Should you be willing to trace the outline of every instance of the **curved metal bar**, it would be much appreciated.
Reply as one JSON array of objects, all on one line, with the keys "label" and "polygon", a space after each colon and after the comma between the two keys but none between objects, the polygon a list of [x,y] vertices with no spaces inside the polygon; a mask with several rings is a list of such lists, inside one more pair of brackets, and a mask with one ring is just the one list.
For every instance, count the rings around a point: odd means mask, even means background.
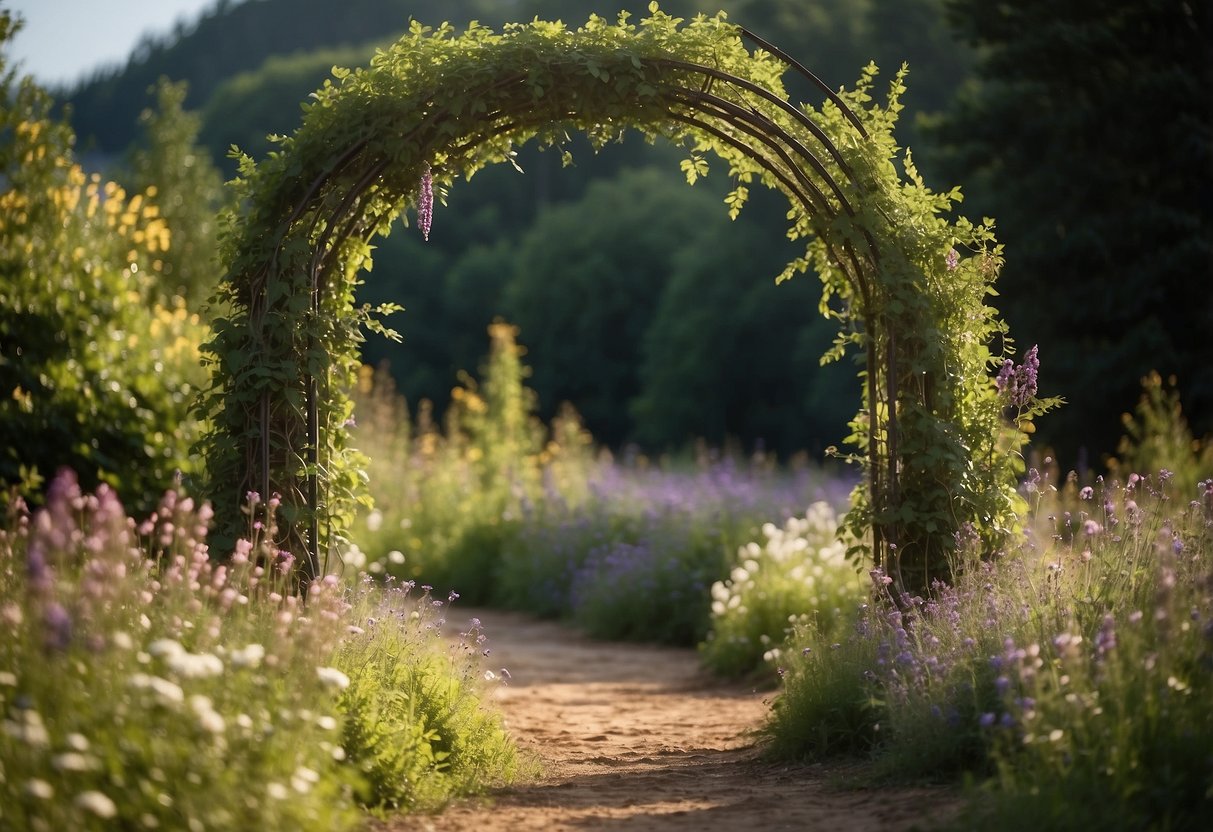
[{"label": "curved metal bar", "polygon": [[741,120],[754,126],[754,131],[746,131],[758,138],[767,133],[776,134],[799,155],[806,160],[813,169],[830,188],[839,202],[841,207],[849,216],[854,217],[855,213],[838,185],[821,162],[801,143],[777,125],[758,112],[741,106],[713,94],[682,87],[676,95],[682,96],[709,103],[722,109]]},{"label": "curved metal bar", "polygon": [[857,129],[864,138],[868,138],[868,134],[856,115],[841,99],[841,98],[816,75],[787,53],[744,27],[738,26],[738,30],[743,38],[751,41],[769,53],[794,69],[818,87],[832,103],[836,105],[844,115]]},{"label": "curved metal bar", "polygon": [[738,86],[766,100],[793,117],[818,140],[858,190],[862,191],[862,186],[838,149],[823,131],[805,114],[777,95],[745,79],[702,65],[670,59],[659,59],[651,62],[659,66],[667,66],[701,74]]}]

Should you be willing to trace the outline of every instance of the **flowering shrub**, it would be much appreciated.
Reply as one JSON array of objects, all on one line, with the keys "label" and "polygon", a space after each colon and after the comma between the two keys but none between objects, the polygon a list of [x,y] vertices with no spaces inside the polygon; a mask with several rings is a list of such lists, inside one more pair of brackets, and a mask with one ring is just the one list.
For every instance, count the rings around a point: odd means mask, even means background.
[{"label": "flowering shrub", "polygon": [[1099,481],[1082,489],[1072,478],[1058,491],[1045,475],[1032,471],[1024,489],[1034,508],[1023,543],[1016,549],[968,570],[949,588],[938,584],[930,597],[891,596],[889,577],[873,571],[873,596],[848,635],[831,644],[811,627],[799,628],[794,645],[781,660],[788,670],[767,731],[775,752],[798,756],[874,747],[888,770],[911,775],[963,770],[994,776],[998,789],[982,793],[983,809],[975,809],[982,827],[1017,829],[1036,824],[1048,828],[1193,828],[1213,807],[1213,714],[1207,706],[1213,687],[1213,481],[1201,482],[1196,493],[1178,501],[1168,493],[1169,471],[1149,478],[1133,474],[1123,483]]},{"label": "flowering shrub", "polygon": [[[127,517],[112,490],[103,485],[92,495],[82,493],[73,475],[65,471],[50,485],[46,509],[30,516],[17,500],[0,539],[0,613],[7,637],[0,641],[0,827],[8,829],[190,828],[244,830],[345,829],[357,823],[360,771],[341,761],[351,756],[341,726],[398,695],[391,689],[369,686],[358,699],[341,698],[352,685],[347,646],[354,637],[349,615],[379,601],[368,591],[353,596],[331,576],[310,586],[306,601],[288,591],[290,559],[264,545],[269,531],[257,520],[226,565],[211,561],[205,540],[210,510],[170,491],[149,520],[139,524]],[[444,667],[446,645],[408,615],[387,620],[392,635],[436,679]],[[469,692],[432,701],[425,690],[416,702],[432,714],[450,700],[467,714]],[[398,753],[406,757],[417,750],[401,740]]]},{"label": "flowering shrub", "polygon": [[727,579],[711,584],[711,630],[701,648],[705,664],[719,674],[734,676],[745,674],[767,662],[778,663],[785,637],[796,626],[812,622],[819,631],[829,634],[837,630],[839,621],[847,618],[862,600],[863,589],[853,565],[846,560],[846,543],[839,538],[839,520],[827,502],[813,502],[803,517],[789,518],[781,529],[770,522],[762,526],[763,544],[749,542],[737,552],[736,564]]}]

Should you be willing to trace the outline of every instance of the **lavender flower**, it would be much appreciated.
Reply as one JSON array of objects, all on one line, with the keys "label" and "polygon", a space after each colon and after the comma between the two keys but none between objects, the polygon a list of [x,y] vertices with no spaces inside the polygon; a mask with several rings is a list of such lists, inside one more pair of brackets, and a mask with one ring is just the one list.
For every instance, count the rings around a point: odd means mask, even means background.
[{"label": "lavender flower", "polygon": [[420,182],[417,208],[418,222],[424,240],[428,241],[433,215],[433,185],[431,169],[427,162],[424,167]]},{"label": "lavender flower", "polygon": [[958,252],[953,248],[948,251],[945,259],[946,267],[949,272],[953,271],[958,267],[959,257]]},{"label": "lavender flower", "polygon": [[1034,345],[1027,353],[1023,365],[1016,366],[1010,358],[1005,360],[996,379],[996,385],[999,392],[1007,396],[1013,406],[1020,408],[1025,407],[1036,395],[1039,366],[1038,345]]}]

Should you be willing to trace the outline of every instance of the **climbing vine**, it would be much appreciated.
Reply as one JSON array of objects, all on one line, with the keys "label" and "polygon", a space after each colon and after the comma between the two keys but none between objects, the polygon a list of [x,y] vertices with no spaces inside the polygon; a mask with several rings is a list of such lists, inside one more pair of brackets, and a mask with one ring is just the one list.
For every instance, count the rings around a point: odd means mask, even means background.
[{"label": "climbing vine", "polygon": [[[993,342],[1008,343],[1003,325],[986,302],[1003,256],[988,223],[946,220],[958,193],[932,193],[918,177],[908,153],[900,159],[893,135],[903,84],[899,73],[882,102],[872,98],[876,67],[867,68],[854,90],[835,93],[790,57],[719,15],[682,21],[652,6],[640,22],[593,17],[579,30],[544,21],[506,26],[500,33],[475,25],[462,32],[413,24],[408,34],[361,70],[336,69],[306,106],[301,126],[260,163],[239,156],[238,206],[225,217],[222,239],[227,274],[219,292],[215,336],[207,346],[215,378],[203,407],[213,427],[204,443],[213,497],[233,536],[245,521],[236,510],[250,492],[280,494],[281,546],[300,557],[304,579],[317,575],[349,524],[361,493],[361,460],[347,442],[348,399],[362,334],[391,309],[354,308],[354,287],[372,265],[372,243],[416,208],[427,233],[434,197],[488,164],[512,161],[516,148],[529,141],[563,152],[570,132],[584,132],[596,148],[619,139],[627,128],[687,148],[683,169],[691,185],[718,163],[735,186],[725,201],[735,217],[756,182],[788,197],[788,235],[807,247],[779,279],[813,269],[823,281],[822,313],[837,320],[840,334],[828,361],[853,348],[863,354],[863,402],[848,443],[866,475],[849,518],[875,559],[909,588],[943,576],[959,530],[995,545],[1015,521],[1015,469],[1027,422],[1049,405],[1032,401],[1007,422],[1007,403],[990,376],[1003,357],[990,352]],[[782,82],[790,70],[820,93],[820,105],[792,104]]]}]

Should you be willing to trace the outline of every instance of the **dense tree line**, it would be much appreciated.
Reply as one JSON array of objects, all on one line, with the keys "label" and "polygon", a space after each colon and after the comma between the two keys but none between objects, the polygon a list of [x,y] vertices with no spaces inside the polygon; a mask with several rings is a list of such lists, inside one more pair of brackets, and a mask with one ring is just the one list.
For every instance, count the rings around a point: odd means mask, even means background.
[{"label": "dense tree line", "polygon": [[[1040,342],[1047,390],[1067,397],[1071,405],[1041,422],[1042,436],[1071,463],[1084,445],[1093,463],[1115,447],[1122,412],[1133,407],[1140,377],[1153,368],[1176,374],[1195,429],[1209,431],[1213,384],[1202,338],[1210,329],[1210,221],[1209,2],[1082,0],[1058,8],[1041,0],[1011,5],[954,0],[667,0],[662,8],[682,16],[718,9],[795,55],[832,85],[846,84],[872,58],[890,75],[904,59],[911,67],[901,137],[935,187],[964,186],[966,214],[998,218],[1009,257],[998,300],[1022,349]],[[774,289],[784,219],[778,199],[758,200],[726,231],[720,199],[729,188],[720,172],[688,191],[677,170],[678,151],[629,140],[598,155],[575,148],[575,166],[563,169],[559,155],[521,151],[522,177],[503,165],[454,190],[439,210],[430,244],[408,231],[380,240],[374,271],[360,290],[367,300],[401,301],[404,345],[368,341],[367,360],[387,360],[409,399],[431,398],[441,410],[457,369],[474,369],[485,347],[484,327],[499,314],[520,322],[545,411],[571,397],[603,440],[673,446],[692,437],[761,439],[783,450],[833,443],[855,398],[849,366],[828,374],[815,365],[824,330],[811,313],[816,289],[811,278]],[[363,0],[264,0],[254,3],[218,3],[193,26],[142,46],[125,69],[97,77],[68,94],[83,144],[116,153],[128,145],[147,90],[161,75],[190,84],[186,104],[202,114],[199,137],[221,167],[233,142],[257,156],[271,150],[266,133],[289,133],[299,121],[299,106],[335,65],[361,65],[412,16],[426,23],[478,19],[490,25],[538,16],[578,22],[592,12],[613,17],[621,6],[642,15],[648,2]],[[590,291],[624,304],[629,314],[610,319],[615,341],[593,334],[590,311],[608,321],[611,310]],[[572,331],[567,319],[580,313],[587,324]]]},{"label": "dense tree line", "polygon": [[949,0],[947,10],[958,32],[979,49],[979,83],[960,97],[942,124],[936,145],[948,154],[941,163],[965,188],[975,211],[997,217],[1008,261],[1000,282],[1001,306],[1023,349],[1040,342],[1043,385],[1068,399],[1070,405],[1041,422],[1043,436],[1073,460],[1084,446],[1092,453],[1114,449],[1122,412],[1130,410],[1149,371],[1177,377],[1186,410],[1198,435],[1213,430],[1213,364],[1208,336],[1213,330],[1213,7],[1208,0],[1071,0],[1065,3],[1025,0],[1012,4]]}]

